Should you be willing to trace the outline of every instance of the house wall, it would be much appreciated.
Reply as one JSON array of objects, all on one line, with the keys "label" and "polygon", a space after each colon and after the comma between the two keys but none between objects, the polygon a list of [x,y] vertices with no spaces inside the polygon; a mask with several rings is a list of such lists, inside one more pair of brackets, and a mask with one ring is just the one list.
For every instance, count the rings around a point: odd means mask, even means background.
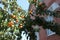
[{"label": "house wall", "polygon": [[[44,0],[44,2],[46,5],[48,9],[54,2],[58,4],[59,6],[60,4],[60,0]],[[56,18],[55,16],[55,22],[60,23],[60,18]],[[59,8],[58,7],[58,9],[59,9]]]},{"label": "house wall", "polygon": [[[41,27],[43,26],[40,26],[39,36],[39,40],[55,40],[54,37],[48,37],[47,32],[46,30]],[[43,0],[47,7],[48,8],[55,2],[59,4],[60,4],[60,0]],[[58,23],[60,23],[60,18],[55,18],[55,21]],[[34,9],[36,8],[32,5],[33,6],[29,5],[31,6],[29,10],[34,8]],[[56,37],[58,36],[55,36],[56,40],[58,40]],[[32,19],[34,18],[33,16]],[[60,37],[59,35],[58,38]],[[53,36],[54,36],[54,35],[53,34]]]},{"label": "house wall", "polygon": [[55,0],[56,3],[60,4],[60,0]]},{"label": "house wall", "polygon": [[[44,0],[44,1],[48,8],[55,2],[56,3],[59,5],[60,5],[60,0]],[[55,35],[48,36],[47,39],[48,40],[60,40],[60,36],[55,34]],[[60,18],[58,18],[54,17],[56,23],[60,23]],[[58,7],[58,9],[59,9],[59,8]]]},{"label": "house wall", "polygon": [[46,29],[43,29],[41,25],[40,27],[39,36],[40,39],[38,40],[47,40],[47,33]]},{"label": "house wall", "polygon": [[48,8],[52,3],[56,2],[56,3],[60,4],[60,0],[46,0],[42,1],[47,5]]},{"label": "house wall", "polygon": [[[40,34],[40,40],[60,40],[60,36],[56,35],[57,34],[53,35],[47,37],[46,30],[42,29],[40,31],[41,36]],[[44,0],[44,2],[46,5],[48,9],[54,2],[58,4],[59,6],[60,4],[60,0]],[[54,17],[56,23],[60,23],[60,18],[58,18]],[[59,9],[59,8],[58,7],[58,9]]]},{"label": "house wall", "polygon": [[55,0],[44,0],[44,2],[48,8]]},{"label": "house wall", "polygon": [[60,36],[55,34],[50,36],[49,35],[48,40],[60,40]]}]

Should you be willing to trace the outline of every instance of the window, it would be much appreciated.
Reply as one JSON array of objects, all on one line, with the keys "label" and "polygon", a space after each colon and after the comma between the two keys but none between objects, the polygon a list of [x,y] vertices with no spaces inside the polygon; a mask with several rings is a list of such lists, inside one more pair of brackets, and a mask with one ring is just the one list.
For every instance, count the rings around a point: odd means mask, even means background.
[{"label": "window", "polygon": [[60,6],[58,4],[54,2],[48,9],[48,10],[53,11]]},{"label": "window", "polygon": [[49,36],[55,34],[55,32],[52,32],[50,29],[46,29],[48,37]]}]

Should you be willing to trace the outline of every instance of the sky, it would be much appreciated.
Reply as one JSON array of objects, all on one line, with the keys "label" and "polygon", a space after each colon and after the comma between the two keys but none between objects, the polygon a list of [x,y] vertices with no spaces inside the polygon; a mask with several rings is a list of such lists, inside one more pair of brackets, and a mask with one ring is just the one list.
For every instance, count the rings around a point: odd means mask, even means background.
[{"label": "sky", "polygon": [[[29,5],[28,0],[17,0],[17,4],[23,8],[21,9],[25,9],[23,10],[28,11]],[[1,7],[4,5],[0,4],[0,8]]]},{"label": "sky", "polygon": [[27,11],[29,7],[29,4],[27,0],[17,0],[17,4],[22,7],[22,9],[26,10]]},{"label": "sky", "polygon": [[3,8],[3,5],[1,3],[0,6],[1,7]]}]

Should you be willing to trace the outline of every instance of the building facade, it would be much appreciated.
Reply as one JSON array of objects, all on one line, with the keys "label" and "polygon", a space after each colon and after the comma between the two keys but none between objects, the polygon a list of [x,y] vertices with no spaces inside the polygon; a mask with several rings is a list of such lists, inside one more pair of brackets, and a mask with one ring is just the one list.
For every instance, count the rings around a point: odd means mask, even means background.
[{"label": "building facade", "polygon": [[[50,29],[43,29],[41,25],[40,27],[39,36],[39,40],[60,40],[60,36],[56,35],[54,31],[53,33]],[[60,0],[43,0],[43,1],[46,5],[48,9],[49,10],[53,11],[58,12],[60,13]],[[55,21],[55,22],[60,24],[60,18],[56,17],[58,18],[54,17]],[[32,4],[31,6],[30,4],[30,9],[31,9],[35,10],[35,6]],[[32,19],[34,18],[33,16]]]}]

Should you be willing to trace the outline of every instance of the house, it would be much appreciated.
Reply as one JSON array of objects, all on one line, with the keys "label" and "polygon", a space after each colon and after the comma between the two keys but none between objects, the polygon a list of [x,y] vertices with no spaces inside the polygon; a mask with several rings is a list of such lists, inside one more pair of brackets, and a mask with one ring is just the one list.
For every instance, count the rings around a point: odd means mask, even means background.
[{"label": "house", "polygon": [[[49,10],[56,12],[58,12],[59,15],[60,11],[60,0],[44,0],[44,1],[47,6]],[[48,36],[47,39],[48,40],[60,40],[60,36],[55,34],[50,33],[52,34]],[[55,18],[56,23],[59,23],[60,25],[60,18],[56,17]]]},{"label": "house", "polygon": [[[55,34],[55,32],[53,32],[49,29],[43,29],[41,25],[40,27],[39,36],[39,40],[60,40],[60,36]],[[48,10],[50,10],[58,13],[59,16],[60,10],[60,0],[43,0],[43,1],[46,5]],[[60,24],[60,18],[56,17],[54,17],[55,21],[55,22]],[[33,9],[34,11],[35,8],[33,4],[31,6],[30,4],[30,9]],[[34,18],[33,16],[32,18]]]}]

